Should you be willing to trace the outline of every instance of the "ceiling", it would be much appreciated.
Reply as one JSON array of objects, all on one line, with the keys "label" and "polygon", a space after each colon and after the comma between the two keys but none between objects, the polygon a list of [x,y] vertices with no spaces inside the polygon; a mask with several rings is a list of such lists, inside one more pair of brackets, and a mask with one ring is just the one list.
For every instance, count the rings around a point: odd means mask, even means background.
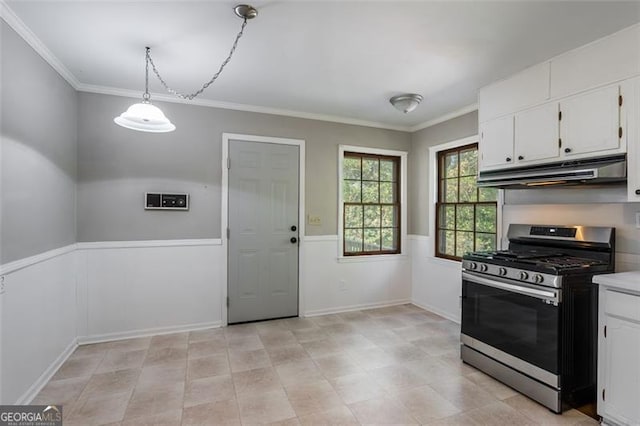
[{"label": "ceiling", "polygon": [[[254,1],[260,15],[248,24],[234,57],[218,80],[197,99],[212,103],[232,104],[233,108],[267,111],[356,122],[390,128],[417,129],[420,125],[475,104],[478,88],[539,62],[640,21],[640,2],[524,1],[495,2],[483,1]],[[113,88],[142,92],[144,83],[144,46],[150,45],[155,62],[169,85],[183,92],[193,92],[211,77],[225,57],[242,22],[233,12],[234,1],[39,1],[7,0],[6,4],[72,75],[81,90],[108,91]],[[424,101],[413,113],[403,115],[388,103],[389,97],[404,92],[422,93]],[[166,93],[154,78],[151,83],[152,93]]]}]

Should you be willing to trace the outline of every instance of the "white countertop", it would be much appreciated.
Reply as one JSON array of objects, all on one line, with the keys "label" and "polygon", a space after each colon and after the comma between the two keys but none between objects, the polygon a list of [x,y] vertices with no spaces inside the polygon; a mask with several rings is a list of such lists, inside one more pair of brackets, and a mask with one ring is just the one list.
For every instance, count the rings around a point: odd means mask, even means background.
[{"label": "white countertop", "polygon": [[628,272],[598,275],[594,276],[592,281],[602,286],[605,286],[633,293],[640,295],[640,271],[632,271]]}]

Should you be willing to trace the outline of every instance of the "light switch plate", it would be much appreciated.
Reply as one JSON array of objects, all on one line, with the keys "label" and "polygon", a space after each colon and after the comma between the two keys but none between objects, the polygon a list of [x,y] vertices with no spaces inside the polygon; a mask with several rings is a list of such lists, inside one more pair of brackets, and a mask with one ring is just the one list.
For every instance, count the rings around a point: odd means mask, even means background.
[{"label": "light switch plate", "polygon": [[308,224],[311,225],[321,225],[321,220],[320,216],[312,215],[308,215]]}]

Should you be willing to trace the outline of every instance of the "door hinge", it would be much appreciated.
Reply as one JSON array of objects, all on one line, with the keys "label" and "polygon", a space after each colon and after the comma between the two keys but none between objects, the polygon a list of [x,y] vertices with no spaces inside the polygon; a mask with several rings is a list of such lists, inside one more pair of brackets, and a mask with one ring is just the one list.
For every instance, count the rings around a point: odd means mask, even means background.
[{"label": "door hinge", "polygon": [[226,235],[227,239],[230,239],[230,228],[227,228],[226,231]]},{"label": "door hinge", "polygon": [[623,134],[623,128],[621,127],[619,127],[618,136],[620,138],[622,138]]},{"label": "door hinge", "polygon": [[228,309],[229,305],[229,298],[227,295],[226,302],[226,306]]},{"label": "door hinge", "polygon": [[228,157],[227,160],[227,169],[230,169],[230,157]]},{"label": "door hinge", "polygon": [[606,339],[607,335],[607,327],[605,324],[604,329],[604,336]]},{"label": "door hinge", "polygon": [[606,389],[603,388],[602,393],[602,400],[605,401],[606,401]]},{"label": "door hinge", "polygon": [[561,138],[559,138],[558,143],[559,148],[563,147],[562,146],[562,142]]},{"label": "door hinge", "polygon": [[623,104],[623,96],[621,95],[619,95],[618,102],[619,106],[621,107]]},{"label": "door hinge", "polygon": [[562,119],[562,111],[559,111],[558,116],[558,120],[561,121]]}]

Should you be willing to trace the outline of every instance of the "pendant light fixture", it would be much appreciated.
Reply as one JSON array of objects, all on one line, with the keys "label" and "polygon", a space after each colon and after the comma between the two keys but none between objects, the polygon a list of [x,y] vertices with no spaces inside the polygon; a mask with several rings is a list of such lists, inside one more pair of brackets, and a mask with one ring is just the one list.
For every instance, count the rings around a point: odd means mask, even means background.
[{"label": "pendant light fixture", "polygon": [[423,99],[422,95],[416,94],[402,94],[390,98],[390,102],[395,108],[404,113],[409,113],[416,109],[417,107]]},{"label": "pendant light fixture", "polygon": [[142,98],[142,102],[132,105],[123,113],[119,116],[114,118],[114,122],[123,127],[133,130],[156,133],[164,133],[174,131],[176,127],[163,113],[159,108],[151,104],[148,87],[149,79],[149,66],[151,65],[153,71],[156,76],[165,89],[170,93],[182,99],[192,100],[199,95],[216,80],[230,60],[236,49],[238,42],[242,35],[248,20],[257,17],[257,10],[251,6],[247,5],[239,5],[234,8],[235,14],[243,20],[240,32],[237,35],[228,55],[212,78],[207,82],[197,91],[191,94],[183,94],[169,87],[165,81],[161,76],[151,57],[150,51],[150,47],[145,47],[145,91]]}]

